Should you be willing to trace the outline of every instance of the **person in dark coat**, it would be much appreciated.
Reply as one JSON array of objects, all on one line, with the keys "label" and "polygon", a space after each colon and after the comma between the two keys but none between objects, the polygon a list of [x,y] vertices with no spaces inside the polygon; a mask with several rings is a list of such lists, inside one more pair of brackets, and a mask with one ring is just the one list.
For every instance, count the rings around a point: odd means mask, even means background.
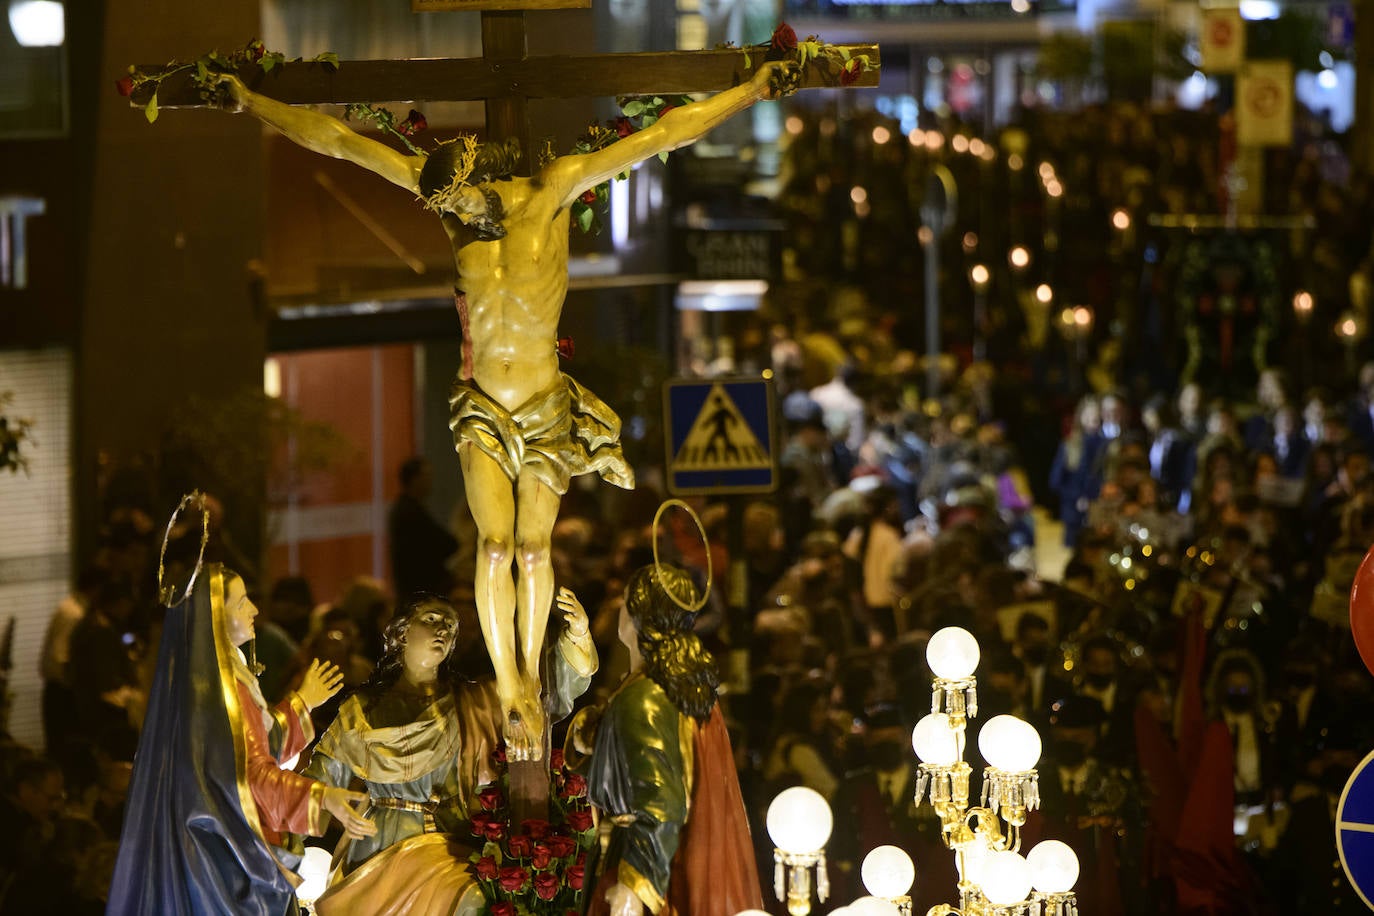
[{"label": "person in dark coat", "polygon": [[1050,487],[1058,494],[1060,503],[1060,519],[1064,526],[1064,545],[1074,547],[1085,522],[1088,505],[1097,495],[1101,485],[1100,470],[1100,457],[1107,443],[1101,434],[1101,415],[1096,399],[1086,398],[1077,407],[1073,428],[1061,443],[1051,468]]},{"label": "person in dark coat", "polygon": [[453,578],[447,566],[448,559],[456,552],[458,545],[452,534],[433,518],[424,502],[430,492],[433,481],[427,460],[417,456],[403,462],[399,474],[401,492],[389,513],[388,524],[392,577],[397,600],[406,601],[418,595],[447,596],[453,585]]}]

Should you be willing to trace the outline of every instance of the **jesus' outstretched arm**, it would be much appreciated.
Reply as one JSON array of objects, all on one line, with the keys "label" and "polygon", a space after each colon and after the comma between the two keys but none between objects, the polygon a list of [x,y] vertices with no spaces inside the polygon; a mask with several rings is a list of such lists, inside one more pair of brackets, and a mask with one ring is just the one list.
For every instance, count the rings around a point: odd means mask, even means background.
[{"label": "jesus' outstretched arm", "polygon": [[408,190],[417,191],[420,171],[425,161],[422,157],[404,154],[384,144],[359,134],[337,118],[308,109],[285,104],[249,90],[235,75],[223,75],[217,82],[228,91],[232,108],[252,115],[281,132],[297,144],[320,154],[353,162]]},{"label": "jesus' outstretched arm", "polygon": [[800,76],[800,68],[793,62],[770,62],[761,65],[749,82],[720,92],[705,99],[670,111],[652,125],[593,153],[561,157],[546,166],[540,177],[550,192],[558,197],[560,208],[568,207],[585,191],[660,153],[668,152],[693,143],[715,127],[761,100],[774,99],[795,89]]}]

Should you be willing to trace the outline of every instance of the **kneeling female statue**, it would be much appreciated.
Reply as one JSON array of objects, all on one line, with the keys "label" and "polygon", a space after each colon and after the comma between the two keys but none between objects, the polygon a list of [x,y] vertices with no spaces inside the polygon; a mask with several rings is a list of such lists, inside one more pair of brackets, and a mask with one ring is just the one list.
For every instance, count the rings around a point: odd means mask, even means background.
[{"label": "kneeling female statue", "polygon": [[[355,779],[362,781],[371,802],[364,813],[378,828],[373,836],[345,838],[335,854],[329,888],[315,903],[316,914],[476,914],[486,905],[475,879],[469,874],[467,837],[471,814],[481,810],[476,794],[482,785],[496,780],[491,758],[502,739],[502,708],[494,679],[467,681],[454,668],[452,657],[459,617],[448,601],[424,597],[398,613],[384,633],[384,654],[368,681],[343,703],[337,718],[318,743],[305,774],[330,786],[347,786]],[[597,661],[584,610],[570,591],[562,588],[556,600],[566,620],[552,651],[546,651],[545,701],[551,722],[566,717],[596,671]]]}]

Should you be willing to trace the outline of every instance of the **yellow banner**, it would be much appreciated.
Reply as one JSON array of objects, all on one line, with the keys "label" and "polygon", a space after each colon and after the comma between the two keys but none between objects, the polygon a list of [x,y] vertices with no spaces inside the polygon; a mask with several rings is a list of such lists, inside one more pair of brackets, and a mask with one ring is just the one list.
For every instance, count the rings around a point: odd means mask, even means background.
[{"label": "yellow banner", "polygon": [[1245,58],[1245,35],[1244,24],[1238,8],[1204,10],[1200,39],[1200,48],[1203,70],[1210,75],[1220,73],[1232,73],[1241,68]]},{"label": "yellow banner", "polygon": [[1285,60],[1248,61],[1237,75],[1235,102],[1237,141],[1242,146],[1286,146],[1292,144],[1294,113],[1294,76],[1291,63]]}]

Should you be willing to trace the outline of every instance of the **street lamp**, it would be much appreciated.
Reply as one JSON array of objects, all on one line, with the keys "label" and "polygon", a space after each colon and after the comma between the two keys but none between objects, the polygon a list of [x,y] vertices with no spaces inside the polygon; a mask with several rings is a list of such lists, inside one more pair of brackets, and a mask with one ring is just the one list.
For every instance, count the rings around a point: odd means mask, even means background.
[{"label": "street lamp", "polygon": [[1008,256],[1008,260],[1011,267],[1018,271],[1024,270],[1030,263],[1031,258],[1029,250],[1023,246],[1018,245],[1009,250]]},{"label": "street lamp", "polygon": [[63,4],[54,0],[11,0],[8,11],[9,24],[16,42],[23,47],[50,47],[61,46],[65,39],[65,21]]},{"label": "street lamp", "polygon": [[811,888],[811,868],[815,869],[816,896],[822,903],[829,897],[829,884],[824,851],[833,827],[833,815],[823,795],[800,785],[782,791],[770,804],[766,818],[767,831],[775,846],[774,888],[777,899],[786,901],[790,916],[807,916],[810,912]]},{"label": "street lamp", "polygon": [[1299,290],[1293,295],[1292,305],[1296,319],[1301,323],[1306,323],[1311,317],[1314,307],[1314,299],[1311,293],[1305,290]]},{"label": "street lamp", "polygon": [[986,341],[985,336],[987,320],[987,291],[990,280],[990,272],[987,266],[981,263],[976,263],[970,269],[969,275],[974,294],[974,307],[973,314],[974,326],[973,357],[976,362],[986,359]]}]

